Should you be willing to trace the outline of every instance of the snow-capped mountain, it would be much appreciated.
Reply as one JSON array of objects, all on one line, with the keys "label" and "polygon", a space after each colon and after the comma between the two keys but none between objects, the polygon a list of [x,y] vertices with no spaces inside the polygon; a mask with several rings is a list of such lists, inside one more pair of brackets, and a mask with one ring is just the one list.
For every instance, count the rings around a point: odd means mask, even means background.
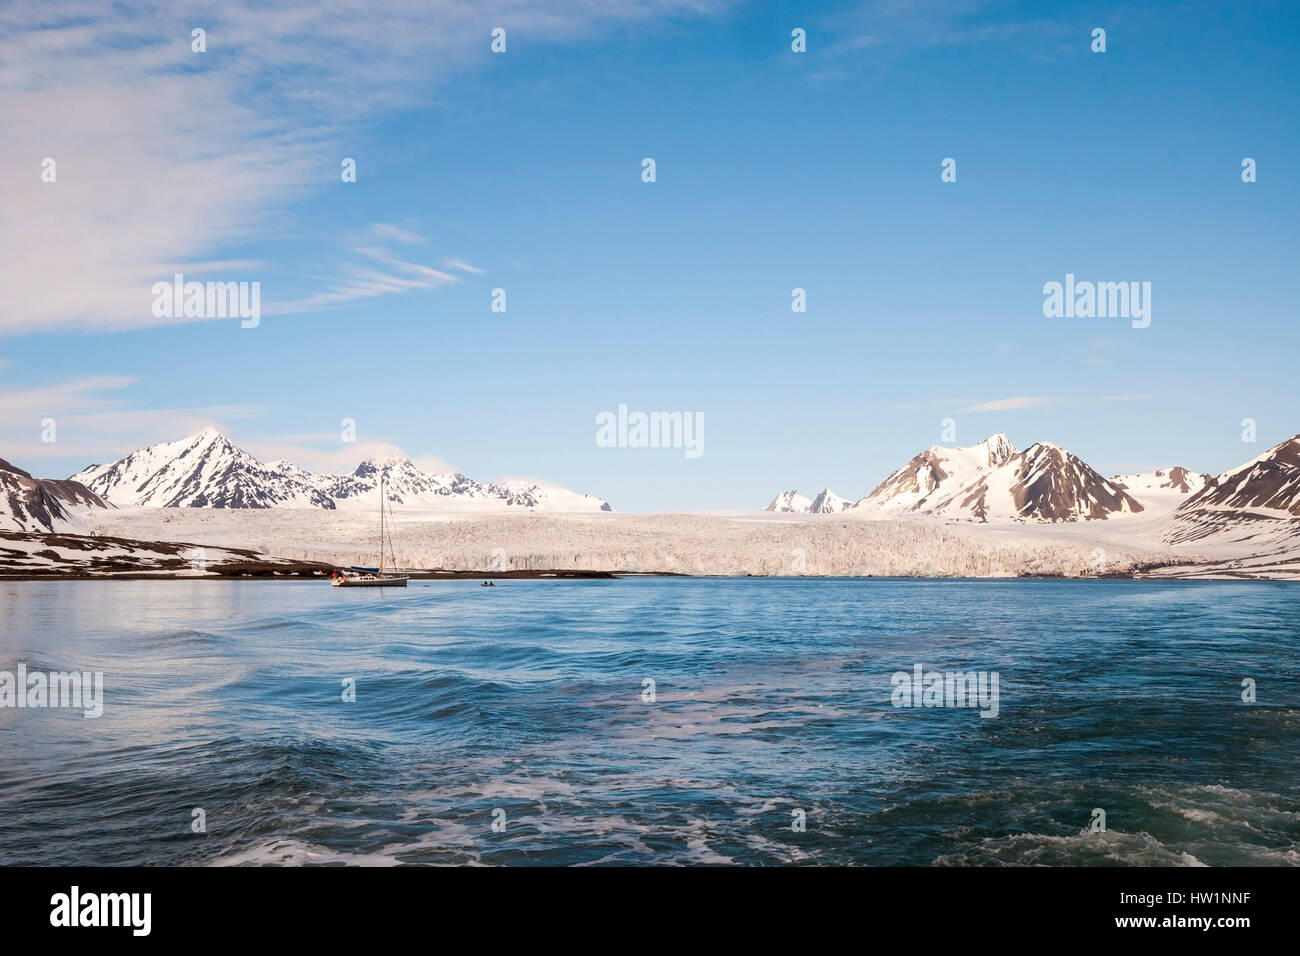
[{"label": "snow-capped mountain", "polygon": [[1142,504],[1117,485],[1099,474],[1081,459],[1064,449],[1048,442],[1037,442],[1002,463],[960,490],[933,495],[926,499],[924,509],[927,513],[949,517],[969,517],[980,521],[1003,520],[1067,521],[1104,519],[1115,514],[1135,514],[1144,511]]},{"label": "snow-capped mountain", "polygon": [[392,506],[435,510],[450,500],[488,499],[492,497],[483,485],[458,473],[428,475],[408,459],[399,455],[363,460],[352,473],[346,475],[314,474],[282,460],[273,463],[273,467],[285,474],[298,476],[334,501],[336,509],[375,508],[380,475],[384,475],[386,499]]},{"label": "snow-capped mountain", "polygon": [[376,508],[380,475],[384,475],[386,500],[391,507],[415,510],[437,510],[477,506],[483,510],[506,507],[550,511],[611,511],[605,501],[548,484],[516,479],[484,485],[459,473],[427,474],[402,455],[364,460],[350,475],[315,474],[282,459],[264,464],[240,449],[213,428],[188,438],[141,449],[110,465],[93,465],[72,477],[114,504],[157,507],[256,508],[288,507],[357,510]]},{"label": "snow-capped mountain", "polygon": [[553,484],[536,482],[529,479],[508,479],[490,483],[486,490],[488,495],[502,500],[509,505],[544,511],[613,511],[608,503],[596,497],[575,492]]},{"label": "snow-capped mountain", "polygon": [[216,430],[211,428],[178,441],[152,445],[131,453],[113,464],[89,466],[69,480],[80,481],[105,500],[119,506],[233,508],[308,507],[334,509],[334,501],[301,477],[266,465],[239,449]]},{"label": "snow-capped mountain", "polygon": [[807,510],[814,514],[829,514],[838,513],[850,507],[852,503],[848,500],[840,497],[828,488],[823,488],[812,501]]},{"label": "snow-capped mountain", "polygon": [[[1175,543],[1198,542],[1208,538],[1239,544],[1244,555],[1264,555],[1300,538],[1300,434],[1269,449],[1261,455],[1210,480],[1176,510],[1168,540]],[[1294,566],[1294,559],[1289,557],[1279,562],[1280,566]]]},{"label": "snow-capped mountain", "polygon": [[807,513],[810,509],[813,502],[796,490],[790,490],[779,494],[762,510],[767,512],[790,513]]},{"label": "snow-capped mountain", "polygon": [[889,512],[927,512],[935,502],[975,483],[983,476],[1008,462],[1019,453],[1004,433],[998,433],[972,446],[949,448],[935,444],[918,454],[905,465],[891,474],[867,495],[852,505],[854,509]]},{"label": "snow-capped mountain", "polygon": [[350,477],[374,486],[381,472],[385,477],[386,496],[395,503],[436,505],[440,499],[453,498],[474,499],[494,497],[483,484],[457,472],[427,474],[405,457],[390,457],[379,459],[368,459],[360,464]]},{"label": "snow-capped mountain", "polygon": [[[921,515],[980,521],[1072,521],[1082,519],[1103,519],[1113,514],[1141,513],[1144,505],[1118,485],[1103,477],[1075,455],[1051,443],[1039,442],[1019,452],[1005,434],[999,433],[969,447],[930,446],[887,477],[867,495],[851,504],[825,488],[812,502],[792,491],[779,496],[765,509],[817,513],[849,512],[860,517],[881,518]],[[1179,469],[1178,481],[1192,481],[1185,469]]]},{"label": "snow-capped mountain", "polygon": [[487,509],[504,506],[539,511],[578,512],[612,511],[608,503],[596,497],[575,492],[556,485],[524,479],[503,479],[486,485],[457,472],[428,474],[403,456],[364,460],[352,474],[344,476],[318,475],[311,476],[318,488],[331,497],[340,509],[374,508],[380,475],[384,476],[386,499],[392,506],[414,510],[441,510],[453,506],[478,505]]},{"label": "snow-capped mountain", "polygon": [[79,482],[34,478],[27,472],[0,458],[0,530],[36,532],[69,530],[80,524],[76,513],[81,509],[106,507],[105,502]]},{"label": "snow-capped mountain", "polygon": [[1182,507],[1188,511],[1201,508],[1264,509],[1300,517],[1300,434],[1271,448],[1260,456],[1219,476],[1187,500]]},{"label": "snow-capped mountain", "polygon": [[1173,511],[1213,480],[1213,475],[1194,472],[1179,465],[1144,473],[1114,476],[1109,480],[1139,501],[1147,513],[1152,514]]},{"label": "snow-capped mountain", "polygon": [[777,495],[763,510],[767,512],[813,514],[829,514],[838,513],[851,507],[851,501],[840,497],[828,488],[823,488],[812,500],[795,490],[787,491]]}]

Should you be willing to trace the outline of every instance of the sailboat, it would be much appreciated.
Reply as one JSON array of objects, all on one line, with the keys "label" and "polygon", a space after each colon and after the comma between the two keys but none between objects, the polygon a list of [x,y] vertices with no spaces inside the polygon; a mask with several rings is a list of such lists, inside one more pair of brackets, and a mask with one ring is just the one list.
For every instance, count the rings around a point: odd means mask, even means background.
[{"label": "sailboat", "polygon": [[407,587],[408,577],[397,573],[395,557],[392,553],[391,534],[387,536],[388,551],[392,558],[393,569],[386,573],[384,567],[386,535],[385,518],[385,475],[381,470],[379,486],[380,518],[379,567],[375,568],[352,567],[341,573],[336,572],[331,581],[333,587]]}]

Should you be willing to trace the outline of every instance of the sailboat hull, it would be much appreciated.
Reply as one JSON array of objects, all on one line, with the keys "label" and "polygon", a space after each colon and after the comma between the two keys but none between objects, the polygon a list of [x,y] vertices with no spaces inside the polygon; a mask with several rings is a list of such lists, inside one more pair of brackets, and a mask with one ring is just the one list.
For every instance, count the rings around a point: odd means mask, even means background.
[{"label": "sailboat hull", "polygon": [[336,587],[406,587],[409,579],[405,577],[389,577],[364,576],[360,577],[335,577],[331,584]]}]

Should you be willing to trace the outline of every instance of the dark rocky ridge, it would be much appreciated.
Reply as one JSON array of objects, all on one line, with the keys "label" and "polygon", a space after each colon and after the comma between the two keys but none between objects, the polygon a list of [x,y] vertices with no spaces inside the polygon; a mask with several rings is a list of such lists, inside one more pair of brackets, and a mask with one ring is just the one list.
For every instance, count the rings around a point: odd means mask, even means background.
[{"label": "dark rocky ridge", "polygon": [[107,504],[81,482],[69,480],[37,479],[4,459],[0,459],[0,517],[9,516],[19,530],[55,530],[55,523],[72,520],[65,506],[87,506],[105,508]]}]

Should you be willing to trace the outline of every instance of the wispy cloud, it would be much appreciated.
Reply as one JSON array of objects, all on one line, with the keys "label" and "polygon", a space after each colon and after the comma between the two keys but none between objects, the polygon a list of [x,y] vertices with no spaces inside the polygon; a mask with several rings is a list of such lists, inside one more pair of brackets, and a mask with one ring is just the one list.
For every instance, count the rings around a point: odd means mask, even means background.
[{"label": "wispy cloud", "polygon": [[986,412],[1016,410],[1038,407],[1051,404],[1083,405],[1100,402],[1122,402],[1164,399],[1174,397],[1170,394],[1135,393],[1127,394],[1092,396],[1053,397],[1045,396],[1017,396],[979,403],[960,410],[964,412]]},{"label": "wispy cloud", "polygon": [[[92,463],[110,462],[146,445],[176,440],[213,426],[221,431],[240,447],[264,462],[283,459],[311,471],[323,473],[351,473],[364,458],[407,455],[400,446],[380,440],[343,441],[341,432],[330,432],[260,436],[247,434],[266,413],[265,407],[253,405],[222,405],[147,409],[135,407],[126,393],[137,380],[130,376],[96,375],[33,388],[0,388],[0,456],[22,467],[34,461],[56,464],[47,477],[65,477]],[[457,470],[453,465],[436,455],[411,456],[418,466],[431,474]],[[54,443],[42,441],[46,420],[54,420]]]},{"label": "wispy cloud", "polygon": [[107,400],[101,393],[119,390],[135,383],[136,379],[128,376],[100,375],[71,380],[61,383],[30,388],[0,388],[0,422],[11,424],[17,420],[36,418],[32,426],[39,429],[39,419],[51,416],[56,412],[65,414],[103,407]]},{"label": "wispy cloud", "polygon": [[[0,445],[6,458],[20,465],[31,459],[67,461],[69,473],[95,461],[114,460],[134,448],[159,441],[172,440],[213,425],[259,417],[265,411],[258,405],[229,405],[141,409],[133,405],[124,392],[137,381],[131,376],[97,375],[31,388],[0,387]],[[47,419],[54,422],[53,443],[42,441]]]},{"label": "wispy cloud", "polygon": [[976,404],[963,408],[962,412],[984,412],[1014,410],[1036,407],[1054,402],[1059,400],[1051,397],[1027,396],[1016,396]]},{"label": "wispy cloud", "polygon": [[446,268],[478,275],[484,275],[486,271],[462,260],[453,258],[443,260],[442,265]]},{"label": "wispy cloud", "polygon": [[422,244],[427,241],[425,237],[414,231],[392,223],[373,223],[368,231],[371,236],[378,239],[396,241],[411,244]]},{"label": "wispy cloud", "polygon": [[[370,245],[350,245],[345,251],[350,254],[339,262],[337,271],[342,273],[342,278],[325,282],[323,291],[301,299],[269,303],[262,311],[268,315],[282,315],[307,312],[341,305],[354,301],[420,290],[429,290],[460,281],[459,277],[424,264],[408,261],[380,246]],[[368,265],[359,265],[357,260],[364,260]]]},{"label": "wispy cloud", "polygon": [[[627,4],[593,0],[489,0],[479,4],[417,3],[406,0],[231,0],[227,3],[69,0],[55,10],[38,4],[0,5],[0,124],[6,143],[0,154],[0,180],[10,185],[0,206],[0,259],[6,263],[6,290],[0,301],[0,334],[62,328],[106,330],[153,326],[151,284],[178,271],[191,274],[228,244],[275,234],[287,205],[313,192],[340,187],[339,162],[348,152],[352,132],[384,110],[420,105],[432,98],[439,79],[487,61],[490,29],[503,24],[532,43],[580,38],[617,23],[707,13],[723,5],[705,0],[639,0]],[[306,303],[324,304],[404,290],[410,285],[371,275]],[[207,51],[191,51],[191,29],[207,30]],[[204,279],[260,281],[258,274],[223,274]],[[55,182],[42,182],[42,162],[54,159]],[[382,238],[405,242],[395,226]]]},{"label": "wispy cloud", "polygon": [[953,46],[993,42],[1004,44],[1014,40],[1033,37],[1041,41],[1058,40],[1069,32],[1066,25],[1042,17],[1010,19],[997,8],[1006,6],[991,0],[864,0],[853,9],[835,14],[838,27],[834,34],[844,38],[836,42],[840,50],[854,50],[892,48],[903,51],[920,47]]},{"label": "wispy cloud", "polygon": [[1079,48],[1078,27],[1064,19],[1058,20],[1039,14],[1017,16],[996,0],[865,0],[845,8],[828,9],[813,21],[815,32],[809,42],[826,44],[817,68],[808,74],[816,82],[835,82],[859,70],[865,55],[874,66],[888,66],[918,50],[988,44],[1014,49],[1016,54],[1045,62],[1056,62]]}]

